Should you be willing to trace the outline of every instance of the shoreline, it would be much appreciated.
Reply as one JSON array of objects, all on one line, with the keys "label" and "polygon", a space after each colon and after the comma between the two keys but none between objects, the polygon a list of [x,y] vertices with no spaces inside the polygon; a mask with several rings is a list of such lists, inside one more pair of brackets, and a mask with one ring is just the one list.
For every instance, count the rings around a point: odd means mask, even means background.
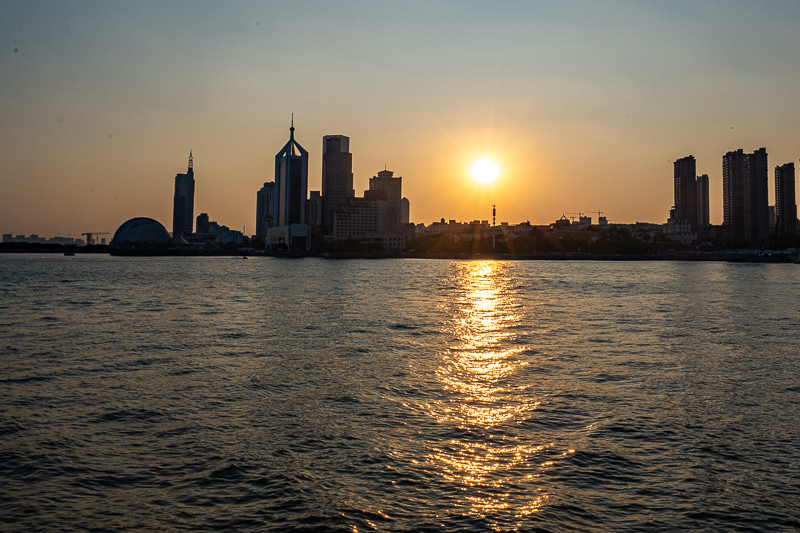
[{"label": "shoreline", "polygon": [[[758,252],[742,251],[675,253],[652,254],[593,254],[586,252],[543,252],[527,254],[467,254],[463,253],[451,254],[419,253],[414,252],[406,253],[330,252],[323,253],[313,252],[224,251],[170,250],[127,250],[123,251],[98,248],[84,250],[80,248],[69,249],[70,254],[105,254],[121,257],[273,257],[291,259],[308,258],[312,257],[335,260],[362,259],[413,259],[524,261],[540,260],[559,261],[621,261],[628,262],[651,261],[683,261],[769,263],[800,263],[800,254],[796,252],[770,251]],[[56,250],[45,248],[30,248],[26,249],[8,249],[0,250],[0,254],[64,254],[65,250]]]}]

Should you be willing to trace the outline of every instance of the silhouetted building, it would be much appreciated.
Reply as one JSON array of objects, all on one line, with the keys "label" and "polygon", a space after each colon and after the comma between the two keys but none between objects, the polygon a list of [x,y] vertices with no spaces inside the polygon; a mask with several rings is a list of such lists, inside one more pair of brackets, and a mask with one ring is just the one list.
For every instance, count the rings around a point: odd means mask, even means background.
[{"label": "silhouetted building", "polygon": [[723,232],[730,241],[740,245],[762,246],[767,242],[769,234],[768,199],[767,195],[768,181],[767,153],[764,147],[751,154],[745,154],[741,149],[726,153],[723,157]]},{"label": "silhouetted building", "polygon": [[353,198],[356,194],[353,188],[352,155],[349,151],[349,137],[341,135],[328,135],[323,137],[322,170],[322,211],[321,215],[324,234],[329,235],[333,233],[333,212],[345,204],[349,198]]},{"label": "silhouetted building", "polygon": [[696,162],[694,156],[690,155],[674,161],[674,206],[675,210],[674,215],[675,219],[688,222],[691,227],[696,228],[698,225],[698,203],[696,169]]},{"label": "silhouetted building", "polygon": [[208,233],[210,226],[210,221],[208,213],[202,213],[197,216],[196,221],[196,233]]},{"label": "silhouetted building", "polygon": [[179,240],[182,235],[187,234],[191,234],[194,220],[193,211],[194,201],[195,183],[193,171],[193,158],[190,150],[187,173],[183,174],[177,174],[175,178],[175,186],[173,212],[173,239]]},{"label": "silhouetted building", "polygon": [[709,176],[704,174],[697,176],[696,186],[697,194],[697,220],[698,228],[707,228],[710,226],[709,203]]},{"label": "silhouetted building", "polygon": [[770,222],[768,210],[769,204],[768,193],[769,171],[767,152],[765,148],[761,148],[748,156],[747,174],[749,179],[748,200],[751,232],[749,238],[752,243],[762,246],[768,244],[770,232]]},{"label": "silhouetted building", "polygon": [[407,198],[403,197],[400,203],[400,224],[410,224],[410,203]]},{"label": "silhouetted building", "polygon": [[396,231],[401,221],[402,177],[393,177],[393,171],[384,170],[378,172],[377,176],[370,178],[369,187],[369,191],[382,191],[386,194],[387,208],[386,222],[387,226],[386,231],[391,233]]},{"label": "silhouetted building", "polygon": [[306,223],[312,227],[321,227],[322,221],[323,200],[320,191],[310,191],[309,199],[307,200],[306,217]]},{"label": "silhouetted building", "polygon": [[267,229],[273,225],[274,221],[275,197],[274,199],[275,186],[275,182],[266,182],[257,193],[256,220],[256,238],[260,240],[264,240],[267,234]]},{"label": "silhouetted building", "polygon": [[290,249],[310,249],[310,229],[306,222],[306,208],[308,173],[308,152],[294,140],[294,130],[293,121],[290,130],[290,139],[275,157],[275,183],[274,206],[275,219],[274,226],[269,228],[267,234],[270,247],[280,247],[284,246]]},{"label": "silhouetted building", "polygon": [[388,204],[384,191],[366,191],[363,198],[354,197],[348,199],[346,203],[333,213],[334,219],[334,238],[338,240],[351,239],[363,239],[383,234],[387,231],[387,222]]},{"label": "silhouetted building", "polygon": [[127,221],[120,226],[115,233],[110,244],[112,252],[122,250],[137,250],[141,251],[152,250],[165,250],[170,241],[170,236],[165,227],[157,221],[153,219],[144,217],[137,217]]},{"label": "silhouetted building", "polygon": [[197,218],[197,231],[189,240],[189,244],[196,246],[200,246],[212,244],[240,244],[244,241],[244,237],[243,233],[237,230],[232,230],[228,227],[209,219],[208,214],[202,213]]},{"label": "silhouetted building", "polygon": [[789,163],[775,167],[775,203],[774,207],[775,221],[775,230],[776,236],[779,240],[792,239],[796,236],[797,216],[797,211],[795,181],[795,170],[794,163]]}]

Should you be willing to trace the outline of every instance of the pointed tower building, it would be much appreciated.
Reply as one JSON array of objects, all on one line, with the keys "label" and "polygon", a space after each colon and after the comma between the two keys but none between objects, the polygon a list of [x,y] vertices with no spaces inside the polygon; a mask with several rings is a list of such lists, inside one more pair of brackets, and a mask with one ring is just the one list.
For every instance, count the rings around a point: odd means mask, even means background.
[{"label": "pointed tower building", "polygon": [[173,239],[177,241],[183,235],[192,233],[194,218],[193,211],[194,201],[195,183],[193,171],[193,157],[190,149],[187,173],[183,174],[177,174],[175,178],[175,187],[173,207]]},{"label": "pointed tower building", "polygon": [[268,239],[271,247],[275,248],[282,247],[299,250],[306,250],[310,248],[310,229],[306,222],[306,207],[308,180],[308,153],[294,138],[294,129],[292,117],[289,140],[275,157],[274,202],[274,227],[268,228]]}]

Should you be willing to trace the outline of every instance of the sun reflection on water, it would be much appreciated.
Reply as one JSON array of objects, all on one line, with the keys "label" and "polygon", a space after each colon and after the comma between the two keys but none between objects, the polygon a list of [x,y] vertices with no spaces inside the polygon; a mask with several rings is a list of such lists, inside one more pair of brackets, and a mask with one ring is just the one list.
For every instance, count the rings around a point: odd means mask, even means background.
[{"label": "sun reflection on water", "polygon": [[446,329],[454,338],[454,342],[442,356],[435,376],[447,394],[430,406],[430,414],[441,424],[450,424],[464,435],[433,447],[427,461],[445,479],[463,491],[463,502],[471,516],[487,519],[494,530],[515,529],[518,519],[540,510],[546,497],[544,489],[532,486],[542,469],[541,460],[535,460],[549,445],[531,443],[517,435],[513,427],[529,418],[539,403],[519,373],[527,364],[521,355],[527,347],[520,343],[522,318],[519,314],[519,302],[507,264],[493,261],[457,263],[454,278],[455,298],[448,303],[451,320]]}]

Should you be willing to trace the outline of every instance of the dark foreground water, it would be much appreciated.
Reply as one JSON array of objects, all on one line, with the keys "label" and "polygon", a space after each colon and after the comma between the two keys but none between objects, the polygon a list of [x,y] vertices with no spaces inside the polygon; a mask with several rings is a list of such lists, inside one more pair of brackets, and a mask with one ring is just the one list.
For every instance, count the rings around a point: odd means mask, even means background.
[{"label": "dark foreground water", "polygon": [[153,530],[320,531],[793,531],[800,527],[800,268],[796,265],[697,263],[535,262],[190,258],[135,258],[4,255],[0,257],[0,529],[20,531]]}]

